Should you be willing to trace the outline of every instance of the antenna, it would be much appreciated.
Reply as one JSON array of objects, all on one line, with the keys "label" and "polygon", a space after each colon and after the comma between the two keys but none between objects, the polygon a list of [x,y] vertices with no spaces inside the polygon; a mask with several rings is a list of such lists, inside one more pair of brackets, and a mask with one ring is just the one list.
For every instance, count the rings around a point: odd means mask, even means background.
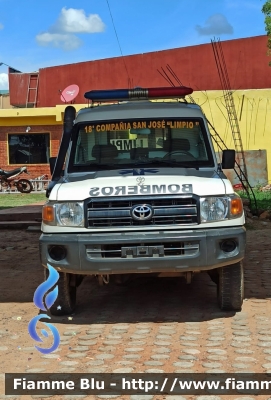
[{"label": "antenna", "polygon": [[71,84],[73,85],[70,85],[63,90],[59,90],[60,94],[61,92],[60,97],[61,101],[65,103],[69,103],[70,101],[71,105],[74,101],[79,92],[79,86],[75,84]]},{"label": "antenna", "polygon": [[161,73],[157,68],[158,73],[172,86],[175,86],[171,84],[173,83],[172,82],[168,80],[167,76],[164,76],[163,73]]},{"label": "antenna", "polygon": [[183,85],[182,83],[175,72],[173,70],[169,64],[167,64],[167,68],[168,70],[178,83],[181,87]]}]

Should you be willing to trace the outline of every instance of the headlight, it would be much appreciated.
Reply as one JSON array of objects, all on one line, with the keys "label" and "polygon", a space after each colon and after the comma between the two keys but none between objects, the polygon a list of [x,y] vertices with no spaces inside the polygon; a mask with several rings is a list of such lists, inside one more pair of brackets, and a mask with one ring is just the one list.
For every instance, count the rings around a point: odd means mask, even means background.
[{"label": "headlight", "polygon": [[68,202],[66,203],[45,204],[43,208],[43,223],[50,225],[54,225],[70,227],[75,227],[84,226],[84,202]]},{"label": "headlight", "polygon": [[208,198],[204,198],[200,199],[201,217],[201,222],[206,222],[217,221],[222,220],[226,218],[228,213],[228,199],[223,197],[206,197]]},{"label": "headlight", "polygon": [[217,197],[206,197],[200,199],[200,208],[201,222],[212,222],[241,217],[243,213],[243,206],[241,198],[237,194],[233,194],[233,195]]},{"label": "headlight", "polygon": [[83,203],[78,203],[80,202],[73,203],[69,202],[69,203],[56,204],[56,214],[58,222],[59,225],[68,226],[83,226],[84,222],[84,218]]}]

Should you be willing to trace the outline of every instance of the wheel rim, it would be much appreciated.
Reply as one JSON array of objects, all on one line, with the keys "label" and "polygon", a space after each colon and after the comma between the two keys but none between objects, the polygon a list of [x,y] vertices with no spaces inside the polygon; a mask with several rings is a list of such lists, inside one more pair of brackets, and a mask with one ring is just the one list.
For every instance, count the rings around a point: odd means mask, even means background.
[{"label": "wheel rim", "polygon": [[31,183],[27,180],[22,180],[24,179],[20,180],[19,180],[17,184],[17,188],[20,192],[24,193],[28,193],[31,192],[32,188]]},{"label": "wheel rim", "polygon": [[5,189],[6,188],[9,186],[8,182],[4,180],[1,180],[1,187]]}]

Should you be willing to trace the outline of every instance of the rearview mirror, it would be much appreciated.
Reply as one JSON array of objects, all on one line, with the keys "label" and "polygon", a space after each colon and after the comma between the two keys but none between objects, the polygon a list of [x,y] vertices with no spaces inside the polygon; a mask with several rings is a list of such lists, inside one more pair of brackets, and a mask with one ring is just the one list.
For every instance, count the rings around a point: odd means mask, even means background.
[{"label": "rearview mirror", "polygon": [[228,150],[223,150],[222,155],[222,169],[234,169],[235,161],[235,150],[227,149]]},{"label": "rearview mirror", "polygon": [[140,129],[142,128],[135,129],[131,128],[133,129],[130,129],[130,134],[150,134],[151,132],[151,130],[147,128],[144,128]]}]

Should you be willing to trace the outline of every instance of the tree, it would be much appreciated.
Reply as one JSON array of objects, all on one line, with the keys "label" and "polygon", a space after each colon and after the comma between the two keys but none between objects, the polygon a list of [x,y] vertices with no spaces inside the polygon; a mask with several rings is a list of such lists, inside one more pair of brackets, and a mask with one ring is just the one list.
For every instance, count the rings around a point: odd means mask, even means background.
[{"label": "tree", "polygon": [[[268,49],[268,56],[271,56],[271,0],[267,0],[263,6],[262,9],[262,11],[265,16],[265,21],[264,19],[265,25],[265,29],[267,33],[268,39],[267,45]],[[271,66],[271,62],[269,62],[269,66]]]}]

